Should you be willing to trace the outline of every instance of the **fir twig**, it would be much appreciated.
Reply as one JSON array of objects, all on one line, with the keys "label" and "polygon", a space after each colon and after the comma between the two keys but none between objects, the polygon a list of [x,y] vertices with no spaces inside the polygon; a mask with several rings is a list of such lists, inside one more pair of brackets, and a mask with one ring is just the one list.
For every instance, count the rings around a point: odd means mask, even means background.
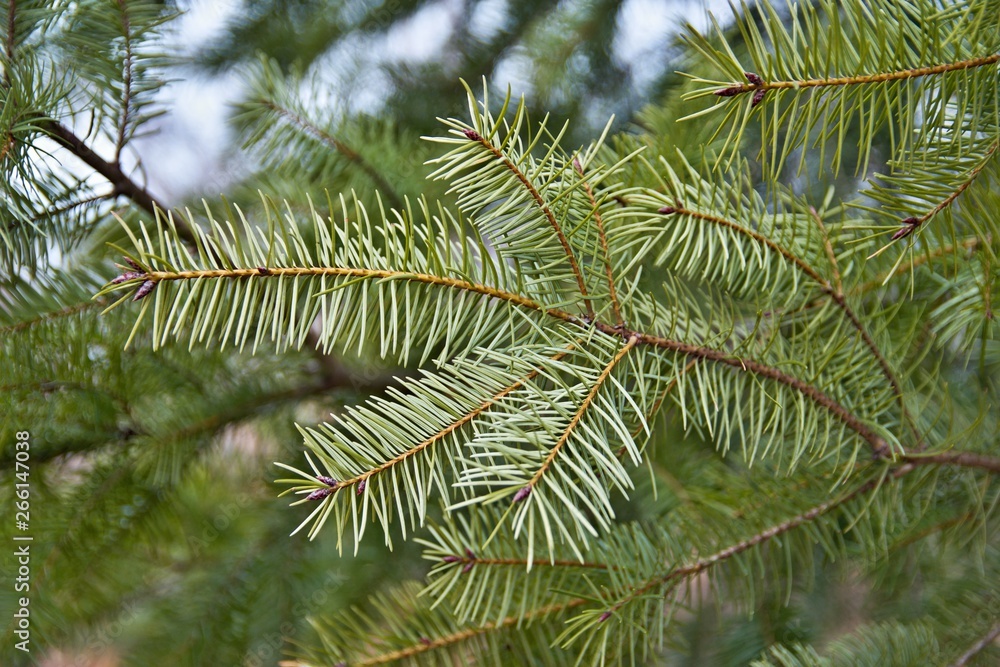
[{"label": "fir twig", "polygon": [[949,667],[965,667],[977,655],[997,640],[1000,636],[1000,623],[996,623],[993,628],[977,641],[953,663]]},{"label": "fir twig", "polygon": [[584,170],[579,160],[574,157],[573,164],[577,172],[583,180],[584,188],[593,210],[594,221],[598,232],[598,236],[602,251],[610,298],[617,325],[624,325],[617,295],[605,227],[598,203],[595,198],[592,187],[585,177]]}]

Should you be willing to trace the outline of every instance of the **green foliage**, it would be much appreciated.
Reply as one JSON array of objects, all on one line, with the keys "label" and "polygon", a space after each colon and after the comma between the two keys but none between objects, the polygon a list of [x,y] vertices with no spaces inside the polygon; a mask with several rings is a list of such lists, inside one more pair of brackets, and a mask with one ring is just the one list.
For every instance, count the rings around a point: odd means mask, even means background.
[{"label": "green foliage", "polygon": [[[13,144],[8,200],[57,217],[63,189],[98,178],[52,179],[60,168],[30,148],[46,132],[115,188],[80,205],[93,219],[90,226],[5,226],[8,270],[0,290],[5,443],[29,423],[45,518],[39,521],[38,627],[49,648],[88,645],[87,631],[138,606],[117,646],[132,663],[274,662],[285,639],[296,665],[455,664],[746,664],[763,665],[988,664],[997,655],[999,358],[993,302],[1000,285],[995,193],[997,21],[994,2],[912,3],[825,2],[737,8],[734,28],[687,36],[690,79],[640,119],[646,129],[574,146],[566,124],[530,118],[524,99],[467,92],[468,116],[448,119],[421,149],[390,119],[322,113],[318,81],[279,61],[262,60],[235,118],[244,146],[257,163],[230,199],[165,211],[122,170],[121,151],[156,111],[157,31],[166,16],[157,5],[80,3],[36,17],[39,34],[77,31],[52,51],[73,62],[92,46],[96,58],[74,70],[97,129],[114,147],[114,160],[96,159],[58,118],[77,112],[64,89],[17,85],[14,61],[4,90],[13,111],[0,119]],[[331,355],[372,363],[367,385]],[[145,211],[110,219],[109,205],[121,195]],[[570,32],[590,26],[598,4],[562,21]],[[276,9],[265,7],[233,34],[250,34]],[[860,179],[825,180],[852,161]],[[536,38],[556,42],[552,26],[537,25]],[[227,528],[194,539],[222,516]],[[336,390],[352,399],[346,408],[326,395]],[[386,386],[383,367],[402,376]]]}]

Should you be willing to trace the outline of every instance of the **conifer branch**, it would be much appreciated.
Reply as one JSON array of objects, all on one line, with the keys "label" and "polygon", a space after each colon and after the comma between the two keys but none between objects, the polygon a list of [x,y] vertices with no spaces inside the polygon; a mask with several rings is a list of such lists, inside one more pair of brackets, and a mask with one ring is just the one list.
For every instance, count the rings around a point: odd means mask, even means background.
[{"label": "conifer branch", "polygon": [[[922,216],[911,216],[900,221],[903,226],[892,235],[890,243],[910,236],[913,232],[939,213],[953,204],[973,183],[987,166],[1000,145],[1000,139],[991,144],[978,164],[969,171],[965,179],[949,194],[941,201]],[[879,250],[874,255],[883,251]]]},{"label": "conifer branch", "polygon": [[[541,368],[536,368],[523,377],[512,383],[448,426],[408,450],[372,469],[354,477],[338,481],[336,489],[358,485],[361,490],[366,483],[368,479],[404,462],[414,455],[433,445],[463,426],[511,393],[522,387],[525,383],[531,381],[541,372]],[[555,355],[550,359],[557,361],[567,355],[568,351]]]},{"label": "conifer branch", "polygon": [[[660,214],[668,215],[675,214],[701,220],[722,226],[747,236],[785,259],[816,283],[819,287],[845,315],[877,362],[882,373],[889,383],[900,406],[904,421],[915,438],[921,440],[906,406],[901,385],[892,368],[863,324],[855,311],[848,304],[842,291],[835,287],[814,268],[794,253],[756,231],[738,223],[716,215],[689,210],[678,203],[677,205],[664,207],[659,210]],[[833,257],[833,267],[836,272],[836,261]]]},{"label": "conifer branch", "polygon": [[565,560],[536,559],[530,560],[522,558],[480,558],[469,549],[465,555],[447,555],[442,558],[442,562],[460,564],[465,569],[470,569],[475,566],[517,566],[521,568],[547,567],[566,568],[600,569],[601,570],[616,569],[614,565],[604,563],[575,560],[571,559]]},{"label": "conifer branch", "polygon": [[388,201],[392,207],[402,210],[405,206],[403,199],[384,175],[374,168],[372,164],[353,148],[342,140],[332,135],[302,116],[270,99],[260,98],[258,102],[275,113],[278,117],[283,119],[291,125],[312,136],[335,150],[358,168],[371,180],[378,190]]},{"label": "conifer branch", "polygon": [[119,123],[117,140],[115,146],[114,164],[119,166],[121,153],[126,141],[126,134],[132,110],[132,86],[133,52],[131,28],[127,0],[117,0],[117,4],[121,14],[125,55],[123,61],[123,84],[121,117]]},{"label": "conifer branch", "polygon": [[993,628],[977,641],[953,663],[949,667],[965,667],[977,655],[997,640],[1000,636],[1000,621],[992,627]]},{"label": "conifer branch", "polygon": [[993,473],[1000,473],[1000,458],[969,452],[959,452],[951,451],[950,452],[923,454],[925,453],[900,455],[897,459],[915,465],[950,465],[962,467],[977,468],[989,471]]},{"label": "conifer branch", "polygon": [[108,300],[104,298],[99,298],[94,300],[71,305],[53,312],[45,313],[31,319],[25,320],[11,325],[0,327],[0,336],[18,332],[32,327],[42,323],[71,316],[78,313],[99,308],[102,308],[108,304]]},{"label": "conifer branch", "polygon": [[901,264],[869,281],[860,284],[850,291],[854,295],[863,294],[884,285],[889,280],[901,274],[908,273],[913,269],[931,261],[953,254],[961,250],[973,252],[982,245],[990,245],[992,236],[987,235],[984,239],[976,236],[969,237],[955,244],[948,244],[916,254],[909,262]]},{"label": "conifer branch", "polygon": [[608,243],[604,224],[599,207],[590,184],[585,178],[584,170],[578,158],[574,158],[573,165],[583,181],[584,188],[591,205],[601,247],[609,291],[609,295],[617,325],[623,325],[618,298],[616,291]]},{"label": "conifer branch", "polygon": [[1000,60],[1000,53],[986,56],[916,68],[862,75],[825,78],[816,78],[794,81],[767,81],[752,73],[747,73],[748,83],[742,83],[714,91],[715,95],[722,97],[734,97],[752,91],[793,90],[861,85],[904,80],[994,65]]},{"label": "conifer branch", "polygon": [[673,569],[664,574],[656,576],[626,592],[622,591],[618,593],[619,597],[602,616],[600,620],[605,620],[627,603],[671,582],[698,574],[718,564],[747,551],[774,538],[815,520],[856,498],[880,486],[880,479],[872,479],[836,499],[825,502],[783,522],[774,525],[744,540],[720,550],[709,556],[688,565]]},{"label": "conifer branch", "polygon": [[464,132],[468,138],[481,144],[518,179],[543,213],[556,234],[569,262],[581,294],[586,304],[588,317],[593,317],[594,313],[593,308],[586,286],[584,277],[571,246],[553,212],[531,180],[500,149],[493,145],[491,141],[474,130],[469,129]]},{"label": "conifer branch", "polygon": [[[125,174],[117,163],[112,163],[102,158],[69,129],[55,120],[44,120],[39,127],[61,146],[69,151],[107,180],[114,188],[113,194],[124,196],[151,215],[155,215],[158,209],[164,211],[168,210],[145,189]],[[177,230],[189,242],[193,242],[194,238],[193,232],[182,223]]]},{"label": "conifer branch", "polygon": [[[577,607],[587,602],[587,600],[577,598],[564,603],[557,603],[533,610],[523,615],[519,614],[509,616],[498,622],[488,622],[478,626],[473,626],[436,638],[424,638],[408,647],[349,662],[352,667],[370,667],[402,660],[436,650],[450,647],[473,639],[480,636],[530,620],[542,618]],[[281,667],[314,667],[309,663],[299,661],[281,661]]]},{"label": "conifer branch", "polygon": [[[545,314],[572,324],[587,326],[585,322],[575,315],[559,309],[545,307],[528,297],[491,286],[448,277],[400,271],[334,267],[261,267],[256,268],[196,270],[175,272],[155,271],[144,274],[130,281],[156,284],[162,281],[193,280],[209,278],[249,278],[264,279],[283,276],[295,277],[326,276],[414,281],[480,294]],[[591,326],[612,337],[636,338],[637,342],[681,353],[688,356],[712,361],[774,380],[800,393],[835,416],[871,445],[875,453],[881,456],[889,455],[888,444],[855,415],[814,386],[775,368],[754,360],[731,356],[724,351],[695,345],[641,332],[635,332],[595,320]]]},{"label": "conifer branch", "polygon": [[518,502],[528,495],[534,487],[544,475],[568,440],[594,400],[599,390],[618,364],[639,341],[638,337],[633,335],[628,340],[624,347],[614,356],[601,373],[562,434],[525,487],[518,491],[514,498],[514,502]]}]

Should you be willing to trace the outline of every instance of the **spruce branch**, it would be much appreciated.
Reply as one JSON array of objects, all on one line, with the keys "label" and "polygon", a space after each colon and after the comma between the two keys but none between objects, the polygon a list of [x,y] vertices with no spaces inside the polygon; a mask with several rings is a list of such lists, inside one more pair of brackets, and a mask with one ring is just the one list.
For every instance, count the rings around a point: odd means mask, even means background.
[{"label": "spruce branch", "polygon": [[951,451],[942,453],[924,452],[899,455],[896,460],[907,462],[912,465],[943,465],[976,468],[995,473],[1000,473],[1000,458],[971,452]]},{"label": "spruce branch", "polygon": [[624,325],[620,309],[618,297],[616,290],[606,232],[599,205],[595,198],[593,189],[585,177],[584,169],[578,158],[573,158],[573,166],[583,180],[584,188],[593,210],[594,221],[598,232],[598,236],[602,251],[610,299],[617,325]]},{"label": "spruce branch", "polygon": [[994,54],[950,62],[886,72],[836,77],[813,78],[800,80],[768,81],[753,73],[747,73],[746,77],[749,81],[745,83],[735,83],[727,87],[712,91],[711,94],[722,97],[732,97],[753,91],[788,90],[797,91],[803,89],[863,85],[906,80],[920,77],[931,76],[990,66],[1000,62],[1000,55]]},{"label": "spruce branch", "polygon": [[117,138],[115,144],[114,166],[120,165],[121,152],[128,139],[127,133],[133,112],[132,106],[133,64],[133,39],[130,21],[128,4],[127,0],[116,0],[120,12],[123,40],[125,51],[123,59],[121,114],[118,126]]},{"label": "spruce branch", "polygon": [[[333,267],[288,267],[267,269],[219,269],[170,272],[166,271],[152,271],[145,274],[145,279],[155,283],[175,281],[192,281],[217,278],[262,280],[284,276],[305,277],[322,276],[360,278],[366,280],[384,280],[417,282],[481,295],[544,314],[571,324],[583,324],[579,317],[560,309],[548,308],[525,296],[487,285],[433,275],[400,271]],[[711,361],[773,380],[794,390],[830,412],[870,444],[876,452],[886,456],[889,452],[886,442],[852,413],[814,386],[778,369],[752,359],[732,356],[723,351],[690,344],[651,334],[632,331],[596,320],[591,323],[594,328],[611,337],[635,338],[638,343],[678,352],[690,357]],[[135,284],[136,279],[132,279],[123,285]]]},{"label": "spruce branch", "polygon": [[[979,162],[967,173],[962,181],[942,200],[921,216],[910,216],[900,221],[901,226],[891,237],[890,244],[909,236],[942,211],[953,205],[956,200],[973,184],[990,162],[1000,145],[1000,140],[992,142]],[[887,245],[873,253],[870,257],[874,257],[884,251]]]},{"label": "spruce branch", "polygon": [[400,209],[404,208],[404,200],[381,172],[380,172],[356,150],[341,139],[324,130],[302,115],[281,105],[272,99],[259,98],[257,103],[272,111],[278,117],[291,126],[317,139],[331,148],[353,164],[369,178],[384,198],[395,208]]},{"label": "spruce branch", "polygon": [[952,667],[964,667],[970,663],[976,656],[997,640],[1000,636],[1000,623],[997,623],[983,636],[978,640],[966,651],[949,666]]},{"label": "spruce branch", "polygon": [[512,502],[518,502],[527,497],[544,476],[554,461],[593,402],[598,392],[618,364],[638,342],[639,338],[633,334],[626,343],[608,363],[597,378],[594,384],[565,429],[526,486],[516,493]]},{"label": "spruce branch", "polygon": [[489,138],[483,136],[476,130],[469,128],[464,131],[466,136],[469,140],[480,144],[519,181],[542,212],[555,233],[565,253],[574,275],[581,295],[585,301],[588,316],[593,317],[594,313],[592,304],[589,298],[585,279],[576,258],[573,250],[560,224],[557,220],[551,208],[525,173],[502,151],[492,143]]},{"label": "spruce branch", "polygon": [[881,480],[877,478],[868,481],[835,499],[825,502],[787,520],[772,526],[746,539],[717,551],[709,556],[697,560],[690,564],[674,568],[664,574],[652,578],[634,587],[629,591],[616,593],[609,596],[610,605],[601,617],[602,622],[608,618],[625,605],[632,601],[648,594],[653,590],[669,585],[678,580],[693,576],[743,553],[772,539],[814,521],[860,496],[864,495],[879,487]]}]

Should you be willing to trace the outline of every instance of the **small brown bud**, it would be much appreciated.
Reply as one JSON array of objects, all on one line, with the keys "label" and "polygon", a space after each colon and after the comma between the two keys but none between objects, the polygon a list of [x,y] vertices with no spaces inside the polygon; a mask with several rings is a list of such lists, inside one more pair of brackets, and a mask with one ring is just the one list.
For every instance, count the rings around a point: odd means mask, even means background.
[{"label": "small brown bud", "polygon": [[133,301],[137,301],[142,299],[152,292],[157,285],[156,281],[150,280],[145,280],[136,292]]},{"label": "small brown bud", "polygon": [[462,572],[464,573],[468,573],[474,567],[475,563],[474,561],[470,561],[462,568]]},{"label": "small brown bud", "polygon": [[429,646],[433,643],[429,638],[425,637],[419,637],[419,642],[424,645]]},{"label": "small brown bud", "polygon": [[668,215],[675,213],[677,209],[671,206],[664,206],[658,210],[659,214]]},{"label": "small brown bud", "polygon": [[359,481],[356,487],[356,495],[361,495],[365,490],[367,483],[367,477]]},{"label": "small brown bud", "polygon": [[257,270],[259,274],[263,276],[267,276],[271,275],[271,271],[266,267],[258,267]]},{"label": "small brown bud", "polygon": [[129,257],[125,256],[124,261],[130,266],[140,272],[144,272],[143,267]]},{"label": "small brown bud", "polygon": [[333,493],[335,489],[330,487],[318,488],[307,496],[307,500],[315,501],[324,499]]},{"label": "small brown bud", "polygon": [[599,617],[599,622],[602,622],[608,619],[612,615],[612,611],[606,611]]},{"label": "small brown bud", "polygon": [[714,94],[721,97],[732,97],[740,94],[745,92],[741,86],[734,86],[714,91]]},{"label": "small brown bud", "polygon": [[750,72],[744,72],[747,79],[751,84],[758,86],[763,84],[763,80],[758,74]]},{"label": "small brown bud", "polygon": [[755,92],[752,98],[751,107],[752,108],[756,107],[765,98],[766,90],[762,88],[758,88]]},{"label": "small brown bud", "polygon": [[453,563],[462,561],[461,557],[453,555],[447,555],[442,558],[442,562],[447,563]]},{"label": "small brown bud", "polygon": [[470,129],[463,130],[463,132],[467,138],[473,141],[482,141],[482,137],[476,130],[469,128]]},{"label": "small brown bud", "polygon": [[332,487],[336,487],[339,483],[336,479],[326,476],[320,475],[315,478],[325,484]]},{"label": "small brown bud", "polygon": [[126,272],[121,275],[111,280],[111,284],[119,284],[135,279],[140,278],[146,274],[135,272]]},{"label": "small brown bud", "polygon": [[519,490],[515,495],[513,499],[513,503],[516,503],[522,501],[530,495],[532,491],[532,485],[527,485]]}]

